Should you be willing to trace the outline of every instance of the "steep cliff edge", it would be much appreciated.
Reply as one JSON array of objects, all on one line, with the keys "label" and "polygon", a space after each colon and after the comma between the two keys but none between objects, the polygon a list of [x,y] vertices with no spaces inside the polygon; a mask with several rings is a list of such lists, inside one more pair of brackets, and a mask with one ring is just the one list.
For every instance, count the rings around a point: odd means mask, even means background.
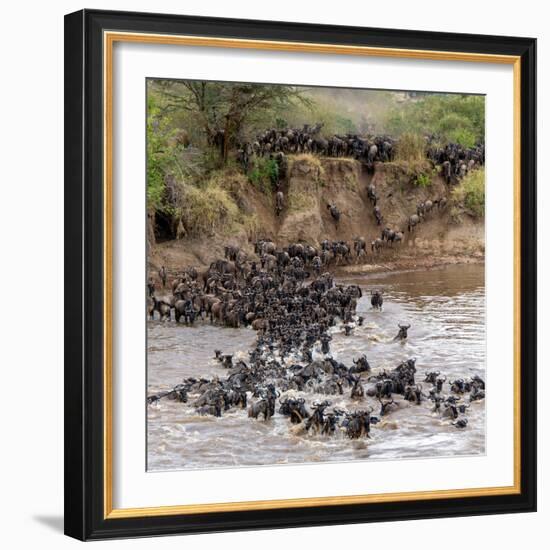
[{"label": "steep cliff edge", "polygon": [[[155,243],[152,237],[154,220],[150,218],[148,235],[150,248],[149,263],[151,270],[163,264],[169,269],[177,270],[186,265],[202,266],[223,255],[223,246],[231,243],[251,252],[256,238],[270,238],[280,247],[300,240],[317,246],[323,239],[351,241],[355,237],[361,236],[369,243],[379,236],[383,227],[387,226],[404,232],[405,241],[393,247],[384,247],[380,253],[370,253],[362,265],[350,266],[350,270],[368,271],[395,268],[429,267],[447,263],[484,261],[484,219],[472,215],[455,203],[450,191],[436,171],[429,164],[377,163],[371,174],[361,162],[345,158],[320,158],[307,155],[289,157],[287,176],[281,186],[284,194],[284,207],[279,217],[275,215],[274,196],[263,192],[244,180],[244,176],[228,175],[224,181],[228,194],[236,209],[235,221],[229,229],[209,231],[208,235],[196,235]],[[447,198],[447,205],[443,208],[434,208],[412,233],[407,231],[407,221],[421,201]],[[367,193],[367,186],[371,183],[375,185],[383,220],[381,226],[377,225]],[[327,208],[328,204],[335,204],[341,213],[340,222],[336,224]]]}]

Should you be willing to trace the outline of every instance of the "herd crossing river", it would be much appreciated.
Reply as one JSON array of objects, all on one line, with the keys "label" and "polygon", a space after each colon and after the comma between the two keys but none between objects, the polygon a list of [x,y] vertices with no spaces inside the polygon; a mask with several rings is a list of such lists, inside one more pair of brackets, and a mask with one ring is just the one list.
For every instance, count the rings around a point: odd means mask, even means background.
[{"label": "herd crossing river", "polygon": [[[472,401],[467,413],[468,425],[462,430],[433,411],[433,403],[427,399],[419,405],[408,403],[371,427],[370,438],[348,439],[343,431],[329,437],[320,434],[304,433],[300,426],[290,424],[289,418],[277,413],[267,421],[248,418],[246,409],[233,408],[219,417],[198,414],[195,408],[170,399],[162,399],[147,407],[147,458],[149,471],[342,461],[476,455],[485,453],[485,400]],[[357,305],[357,314],[364,317],[363,326],[356,326],[347,336],[340,323],[331,328],[330,352],[334,359],[347,365],[362,355],[367,355],[374,376],[384,369],[388,371],[410,358],[416,358],[416,381],[422,383],[428,371],[439,371],[448,377],[444,393],[449,394],[448,381],[478,376],[485,380],[485,286],[483,265],[460,265],[425,271],[362,275],[339,275],[336,282],[359,285],[364,291]],[[248,351],[254,348],[257,333],[250,328],[228,328],[197,321],[194,326],[154,320],[147,323],[148,356],[148,395],[169,390],[188,377],[226,378],[228,371],[214,356],[215,349],[247,361]],[[331,407],[351,411],[372,406],[377,414],[380,407],[376,399],[366,395],[362,401],[351,400],[349,390],[342,395],[326,395],[290,390],[288,396],[305,398],[307,405],[329,399]],[[370,293],[373,289],[383,290],[384,306],[382,311],[371,310]],[[394,342],[398,323],[411,324],[407,340]],[[431,385],[425,383],[422,387],[427,394]]]}]

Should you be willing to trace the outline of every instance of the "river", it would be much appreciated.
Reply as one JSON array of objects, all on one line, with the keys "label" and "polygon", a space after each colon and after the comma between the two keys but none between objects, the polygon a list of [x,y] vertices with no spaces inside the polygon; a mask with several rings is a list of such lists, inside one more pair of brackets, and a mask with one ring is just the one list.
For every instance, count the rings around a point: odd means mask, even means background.
[{"label": "river", "polygon": [[[332,437],[303,435],[286,418],[276,414],[269,422],[249,419],[244,410],[232,410],[221,418],[197,415],[192,406],[165,399],[147,408],[148,428],[148,470],[152,471],[318,462],[476,455],[485,453],[485,400],[473,402],[467,413],[469,425],[461,431],[431,411],[431,401],[416,406],[407,404],[372,428],[371,439],[349,440],[342,433]],[[374,373],[383,368],[391,369],[407,358],[416,357],[416,380],[422,382],[427,371],[438,370],[450,379],[478,375],[485,379],[485,294],[483,265],[457,265],[426,271],[340,276],[338,282],[359,284],[365,292],[356,311],[365,318],[364,324],[346,337],[340,327],[335,327],[330,351],[337,360],[349,366],[353,358],[366,354]],[[148,321],[148,394],[172,387],[188,376],[227,377],[227,370],[212,359],[216,348],[246,359],[255,339],[254,330],[221,328],[206,323],[188,327],[170,322]],[[355,410],[378,403],[369,397],[359,404],[344,396],[328,396],[334,406]],[[370,289],[384,290],[384,306],[381,312],[370,310]],[[398,322],[411,324],[407,342],[393,342]],[[309,393],[304,395],[308,403],[328,397]],[[430,384],[423,384],[426,392]]]}]

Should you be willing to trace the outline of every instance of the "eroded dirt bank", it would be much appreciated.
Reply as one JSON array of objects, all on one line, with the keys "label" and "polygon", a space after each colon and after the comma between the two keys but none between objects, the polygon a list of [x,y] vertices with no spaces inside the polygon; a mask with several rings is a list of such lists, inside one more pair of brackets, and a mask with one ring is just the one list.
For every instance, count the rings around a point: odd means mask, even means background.
[{"label": "eroded dirt bank", "polygon": [[[156,242],[154,236],[154,227],[149,226],[149,269],[153,275],[162,264],[172,273],[190,265],[201,267],[223,256],[224,246],[229,244],[238,246],[253,254],[253,243],[260,238],[272,239],[279,247],[294,242],[302,241],[318,246],[323,239],[352,241],[353,237],[362,237],[367,241],[368,255],[358,263],[337,267],[344,272],[375,272],[395,270],[426,269],[457,263],[480,263],[484,261],[484,220],[475,218],[453,201],[450,191],[437,173],[430,172],[431,184],[420,187],[415,181],[415,173],[424,168],[395,163],[376,164],[372,174],[360,163],[351,159],[319,158],[303,155],[289,159],[288,174],[281,186],[285,196],[284,209],[280,216],[275,216],[274,197],[260,192],[251,185],[232,186],[231,193],[243,215],[254,215],[255,223],[250,227],[235,226],[228,232]],[[416,212],[416,205],[422,201],[447,198],[447,205],[441,209],[435,208],[413,232],[407,231],[407,219]],[[384,226],[405,232],[404,242],[373,253],[370,249],[370,242],[379,236]],[[372,205],[367,198],[367,187],[371,182],[375,185],[383,220],[379,227],[376,223]],[[327,208],[328,203],[336,204],[341,213],[340,222],[336,225]]]}]

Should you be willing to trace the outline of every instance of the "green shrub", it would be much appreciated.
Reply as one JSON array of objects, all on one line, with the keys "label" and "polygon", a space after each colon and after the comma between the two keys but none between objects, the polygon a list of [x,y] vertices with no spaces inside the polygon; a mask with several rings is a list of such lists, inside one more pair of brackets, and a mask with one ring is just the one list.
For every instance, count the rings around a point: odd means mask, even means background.
[{"label": "green shrub", "polygon": [[277,183],[279,178],[279,167],[276,160],[265,157],[255,157],[253,163],[253,167],[248,176],[250,181],[256,189],[265,194],[270,194]]},{"label": "green shrub", "polygon": [[427,159],[411,161],[396,161],[385,164],[384,168],[387,183],[391,186],[398,186],[402,193],[406,185],[412,185],[425,188],[431,185],[434,172],[433,168]]},{"label": "green shrub", "polygon": [[436,135],[441,145],[450,141],[459,143],[464,146],[469,147],[473,146],[476,142],[484,140],[485,130],[485,97],[480,95],[444,94],[418,93],[414,100],[403,103],[393,105],[386,111],[383,126],[388,133],[398,136],[408,133],[413,133],[421,135]]},{"label": "green shrub", "polygon": [[148,207],[166,214],[171,214],[174,209],[174,204],[170,204],[166,190],[165,178],[170,175],[182,178],[184,174],[177,158],[185,148],[184,143],[179,143],[175,138],[183,130],[172,127],[163,115],[155,96],[149,94],[147,98],[146,145],[147,152],[146,181],[146,188]]},{"label": "green shrub", "polygon": [[431,177],[427,174],[422,172],[416,175],[414,179],[414,184],[420,187],[424,188],[430,186],[432,183]]},{"label": "green shrub", "polygon": [[484,169],[479,169],[473,171],[466,175],[457,187],[453,191],[453,199],[456,204],[460,204],[472,214],[477,217],[483,217],[485,213],[485,176]]},{"label": "green shrub", "polygon": [[475,134],[471,131],[463,128],[457,128],[456,130],[452,130],[449,132],[450,140],[455,142],[467,148],[473,148],[476,144],[476,138]]},{"label": "green shrub", "polygon": [[159,110],[153,98],[148,96],[147,137],[147,194],[148,206],[154,209],[161,209],[165,190],[164,179],[166,160],[164,151],[165,139],[159,121]]}]

